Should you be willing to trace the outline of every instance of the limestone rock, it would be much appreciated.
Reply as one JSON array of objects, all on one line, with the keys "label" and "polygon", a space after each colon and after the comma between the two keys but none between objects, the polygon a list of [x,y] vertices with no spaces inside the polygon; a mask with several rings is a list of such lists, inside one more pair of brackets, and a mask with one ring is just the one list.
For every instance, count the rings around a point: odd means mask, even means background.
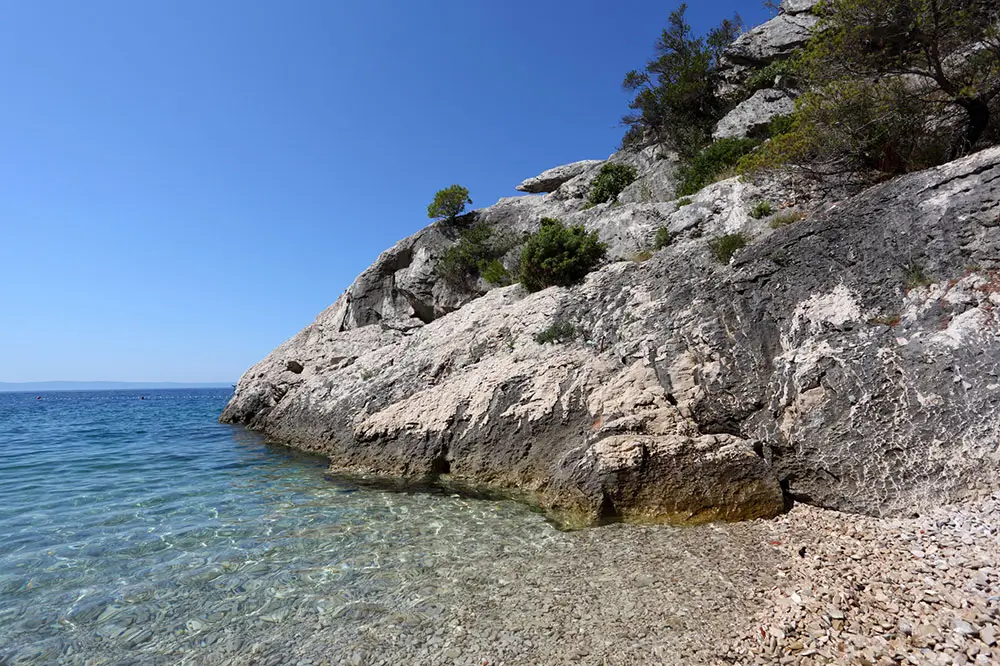
[{"label": "limestone rock", "polygon": [[779,7],[780,11],[787,14],[798,14],[811,12],[816,5],[819,4],[819,0],[782,0]]},{"label": "limestone rock", "polygon": [[[605,219],[583,210],[592,180],[604,162],[591,160],[566,166],[579,172],[556,191],[545,196],[520,196],[503,198],[492,206],[465,214],[452,223],[438,222],[399,242],[380,256],[321,317],[326,327],[345,330],[376,324],[403,330],[419,327],[459,308],[490,288],[483,282],[461,288],[446,283],[434,272],[437,262],[447,249],[459,239],[463,230],[477,223],[486,223],[497,232],[519,238],[538,229],[541,217],[555,217],[569,224],[583,224],[596,231],[609,246],[612,256],[629,257],[648,245],[650,219],[645,208],[632,215],[623,210]],[[639,153],[616,153],[611,160],[636,166],[643,189],[627,200],[646,203],[670,201],[674,195],[674,175],[677,165],[677,157],[652,146]]]},{"label": "limestone rock", "polygon": [[741,35],[726,49],[724,57],[727,61],[739,65],[761,66],[790,55],[808,41],[811,29],[819,22],[818,17],[808,13],[783,13]]},{"label": "limestone rock", "polygon": [[601,160],[585,160],[555,167],[545,171],[534,177],[525,180],[515,188],[519,191],[530,193],[544,193],[553,192],[566,182],[604,162]]},{"label": "limestone rock", "polygon": [[776,117],[793,113],[795,105],[794,97],[789,91],[774,89],[758,90],[753,96],[738,105],[718,122],[712,137],[717,140],[725,138],[758,137],[765,134],[771,121]]},{"label": "limestone rock", "polygon": [[680,163],[679,156],[667,153],[659,156],[639,171],[640,176],[619,195],[618,201],[622,203],[647,203],[661,201],[669,201],[675,199],[677,186],[677,171]]},{"label": "limestone rock", "polygon": [[[631,165],[637,170],[637,181],[643,181],[649,184],[651,194],[645,197],[634,197],[628,200],[637,203],[647,203],[651,201],[667,201],[673,198],[675,173],[678,163],[678,156],[658,145],[652,145],[638,152],[619,151],[609,157],[608,162]],[[579,200],[582,205],[590,194],[591,183],[598,174],[604,162],[599,162],[588,167],[579,174],[562,185],[548,196],[561,201]]]},{"label": "limestone rock", "polygon": [[476,294],[456,292],[437,279],[433,271],[436,260],[452,242],[447,225],[438,223],[400,242],[380,255],[373,264],[360,275],[338,301],[321,316],[331,328],[348,329],[377,324],[385,324],[405,327],[422,325],[460,306]]},{"label": "limestone rock", "polygon": [[[677,239],[647,262],[612,262],[577,287],[527,294],[517,285],[469,296],[461,308],[423,323],[405,293],[417,294],[430,254],[449,241],[435,224],[386,252],[338,302],[243,376],[222,419],[265,431],[272,437],[328,456],[335,471],[407,477],[438,474],[527,492],[552,512],[583,522],[613,517],[689,522],[770,515],[782,509],[782,492],[817,505],[874,514],[903,514],[998,486],[1000,458],[990,415],[1000,407],[1000,299],[994,271],[1000,270],[1000,149],[990,149],[947,165],[887,182],[776,232],[745,212],[760,197],[783,200],[775,185],[722,181],[697,194],[690,205],[662,202],[577,209],[578,201],[549,196],[512,198],[476,215],[513,229],[530,227],[539,215],[555,212],[599,230],[623,251],[665,225]],[[714,260],[707,240],[739,230],[752,240],[726,267]],[[586,335],[559,345],[539,345],[533,336],[556,321],[568,321]],[[907,289],[906,276],[918,264],[933,284]],[[418,320],[414,326],[386,325],[390,315]]]}]

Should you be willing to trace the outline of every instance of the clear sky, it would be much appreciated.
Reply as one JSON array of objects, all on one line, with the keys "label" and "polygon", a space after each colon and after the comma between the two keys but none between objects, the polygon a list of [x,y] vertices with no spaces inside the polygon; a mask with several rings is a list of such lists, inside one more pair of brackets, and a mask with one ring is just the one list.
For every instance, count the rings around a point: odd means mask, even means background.
[{"label": "clear sky", "polygon": [[[519,181],[558,164],[610,155],[620,140],[628,96],[619,88],[624,72],[644,64],[674,4],[641,0],[439,0],[382,2],[369,0],[0,0],[0,380],[235,381],[243,371],[314,319],[384,249],[427,224],[426,207],[436,190],[456,182],[469,188],[476,208],[513,194]],[[700,33],[738,10],[750,26],[768,18],[764,6],[756,2],[690,2],[689,19]]]}]

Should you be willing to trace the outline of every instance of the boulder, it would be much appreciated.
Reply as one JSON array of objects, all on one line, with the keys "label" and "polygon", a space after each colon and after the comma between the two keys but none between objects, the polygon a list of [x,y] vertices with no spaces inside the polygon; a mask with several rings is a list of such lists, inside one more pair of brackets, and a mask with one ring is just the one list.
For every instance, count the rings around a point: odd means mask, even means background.
[{"label": "boulder", "polygon": [[779,7],[780,12],[788,14],[798,14],[811,12],[815,6],[819,4],[819,0],[782,0]]},{"label": "boulder", "polygon": [[598,175],[602,162],[586,169],[574,177],[566,181],[546,197],[568,202],[575,200],[579,201],[582,205],[588,198],[592,181]]},{"label": "boulder", "polygon": [[741,35],[725,50],[724,57],[728,64],[756,67],[762,66],[776,60],[788,57],[797,49],[801,48],[810,38],[812,28],[818,23],[819,18],[809,13],[783,13]]},{"label": "boulder", "polygon": [[552,192],[568,181],[602,163],[602,160],[585,160],[555,167],[545,171],[534,177],[525,180],[515,188],[519,191],[530,193],[545,193]]},{"label": "boulder", "polygon": [[776,117],[793,113],[795,106],[794,95],[787,90],[771,89],[758,90],[753,96],[738,105],[719,121],[713,133],[714,139],[766,136],[770,122]]}]

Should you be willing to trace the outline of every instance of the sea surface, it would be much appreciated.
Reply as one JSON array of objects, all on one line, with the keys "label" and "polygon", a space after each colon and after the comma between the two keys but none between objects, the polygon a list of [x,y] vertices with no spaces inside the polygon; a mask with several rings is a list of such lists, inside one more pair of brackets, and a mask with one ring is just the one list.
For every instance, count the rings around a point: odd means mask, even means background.
[{"label": "sea surface", "polygon": [[274,446],[242,428],[217,423],[217,418],[230,396],[230,390],[196,390],[0,393],[0,664],[113,664],[234,663],[254,654],[290,654],[290,647],[276,644],[377,614],[393,614],[397,623],[419,623],[441,614],[440,572],[458,563],[469,570],[507,548],[540,553],[559,534],[539,516],[518,503],[465,498],[446,494],[383,492],[327,479],[324,461]]}]

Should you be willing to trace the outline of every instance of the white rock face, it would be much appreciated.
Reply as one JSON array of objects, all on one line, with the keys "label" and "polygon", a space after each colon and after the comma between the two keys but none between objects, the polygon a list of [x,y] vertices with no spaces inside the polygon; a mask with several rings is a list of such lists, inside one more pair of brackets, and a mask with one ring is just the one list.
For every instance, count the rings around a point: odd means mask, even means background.
[{"label": "white rock face", "polygon": [[818,0],[783,0],[780,4],[780,11],[789,14],[798,14],[810,12],[819,4]]},{"label": "white rock face", "polygon": [[810,37],[811,30],[819,21],[818,17],[808,13],[783,13],[739,36],[731,46],[726,49],[725,56],[730,62],[746,65],[760,66],[790,55],[797,49],[803,46]]},{"label": "white rock face", "polygon": [[[1000,408],[1000,332],[995,271],[1000,270],[1000,149],[990,149],[948,165],[887,182],[801,222],[775,231],[746,213],[762,197],[780,205],[785,197],[776,183],[748,184],[733,178],[702,189],[685,207],[675,202],[605,204],[583,211],[583,198],[517,197],[475,213],[475,218],[512,232],[537,228],[539,217],[549,215],[599,231],[614,260],[649,242],[661,225],[674,233],[673,242],[647,261],[616,261],[591,274],[581,285],[526,294],[519,285],[457,296],[441,291],[432,269],[434,252],[454,241],[436,224],[387,251],[328,311],[244,375],[222,419],[265,431],[274,438],[328,456],[335,471],[405,477],[435,474],[529,492],[540,505],[576,524],[614,518],[685,522],[773,515],[782,510],[786,495],[823,506],[879,514],[901,513],[1000,486],[998,431],[990,415]],[[751,241],[724,266],[714,258],[708,241],[738,231]],[[559,321],[577,331],[557,344],[538,344],[536,334]],[[906,290],[906,275],[918,263],[933,284]],[[654,172],[656,159],[641,162],[640,178]]]},{"label": "white rock face", "polygon": [[768,127],[774,118],[792,113],[795,107],[794,96],[788,91],[776,89],[766,89],[758,91],[752,96],[738,105],[719,121],[713,133],[713,139],[753,137],[760,137],[766,134]]},{"label": "white rock face", "polygon": [[545,171],[534,177],[525,180],[515,188],[519,191],[530,193],[544,193],[553,192],[566,182],[604,162],[601,160],[585,160],[555,167]]},{"label": "white rock face", "polygon": [[863,314],[859,306],[857,296],[840,283],[829,294],[816,294],[799,303],[794,310],[790,327],[790,335],[794,337],[801,332],[805,332],[809,335],[815,335],[819,333],[827,326],[842,327],[850,323],[858,323],[862,320]]}]

